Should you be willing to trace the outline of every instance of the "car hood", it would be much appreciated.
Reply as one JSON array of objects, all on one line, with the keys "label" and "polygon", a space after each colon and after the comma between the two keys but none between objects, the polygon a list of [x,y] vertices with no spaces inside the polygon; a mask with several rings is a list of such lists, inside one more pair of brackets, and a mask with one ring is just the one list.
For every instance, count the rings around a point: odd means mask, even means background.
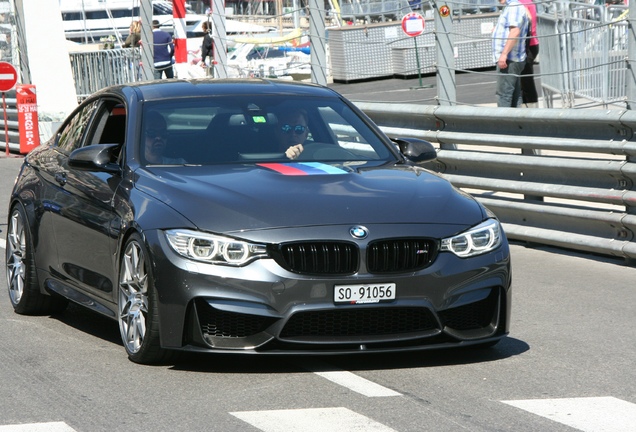
[{"label": "car hood", "polygon": [[189,219],[198,229],[220,233],[270,228],[346,224],[448,224],[468,226],[478,223],[486,216],[483,209],[473,198],[452,187],[449,182],[419,167],[399,166],[360,168],[314,163],[274,163],[268,164],[195,167],[150,167],[136,171],[136,188],[171,207]]}]

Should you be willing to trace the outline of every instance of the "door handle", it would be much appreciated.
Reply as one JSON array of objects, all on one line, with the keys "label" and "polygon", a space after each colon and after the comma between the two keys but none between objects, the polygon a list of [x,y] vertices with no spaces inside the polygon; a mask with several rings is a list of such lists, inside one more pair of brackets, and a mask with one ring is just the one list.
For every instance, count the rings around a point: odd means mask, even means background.
[{"label": "door handle", "polygon": [[55,180],[62,186],[64,186],[67,182],[67,178],[66,173],[56,173],[55,176]]}]

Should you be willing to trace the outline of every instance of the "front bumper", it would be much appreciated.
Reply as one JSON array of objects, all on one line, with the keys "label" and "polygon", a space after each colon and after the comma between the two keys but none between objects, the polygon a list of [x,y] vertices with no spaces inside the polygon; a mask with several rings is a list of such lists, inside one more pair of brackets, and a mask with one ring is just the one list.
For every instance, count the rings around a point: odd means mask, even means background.
[{"label": "front bumper", "polygon": [[[155,285],[158,291],[161,341],[163,348],[197,351],[268,353],[344,354],[348,353],[406,351],[486,343],[495,341],[508,334],[511,301],[509,249],[506,243],[491,253],[467,259],[461,259],[449,253],[441,253],[429,267],[414,273],[385,275],[358,274],[344,277],[326,277],[304,276],[288,272],[271,259],[261,259],[241,268],[194,264],[170,252],[162,235],[148,238],[153,253]],[[397,287],[397,299],[385,303],[342,305],[333,302],[333,285],[354,283],[367,284],[394,282]]]}]

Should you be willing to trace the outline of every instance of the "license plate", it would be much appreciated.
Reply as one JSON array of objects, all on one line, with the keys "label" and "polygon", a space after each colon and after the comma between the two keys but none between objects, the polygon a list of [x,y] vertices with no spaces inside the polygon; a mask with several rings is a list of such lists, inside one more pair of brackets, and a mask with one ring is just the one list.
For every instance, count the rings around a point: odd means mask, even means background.
[{"label": "license plate", "polygon": [[383,301],[392,300],[396,298],[396,283],[383,283],[385,284],[361,285],[336,285],[334,288],[334,302],[337,303],[357,304],[372,303],[377,303]]}]

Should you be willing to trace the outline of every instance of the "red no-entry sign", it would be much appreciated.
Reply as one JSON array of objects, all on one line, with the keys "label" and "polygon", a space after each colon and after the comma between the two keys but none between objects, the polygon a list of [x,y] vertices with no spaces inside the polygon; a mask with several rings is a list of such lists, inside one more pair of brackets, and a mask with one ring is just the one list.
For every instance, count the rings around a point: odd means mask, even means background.
[{"label": "red no-entry sign", "polygon": [[411,12],[405,15],[402,19],[402,28],[405,34],[411,37],[415,37],[420,35],[423,33],[425,25],[425,21],[423,17],[418,13]]},{"label": "red no-entry sign", "polygon": [[11,63],[5,62],[0,62],[0,92],[6,92],[14,88],[17,82],[17,72],[15,68]]}]

